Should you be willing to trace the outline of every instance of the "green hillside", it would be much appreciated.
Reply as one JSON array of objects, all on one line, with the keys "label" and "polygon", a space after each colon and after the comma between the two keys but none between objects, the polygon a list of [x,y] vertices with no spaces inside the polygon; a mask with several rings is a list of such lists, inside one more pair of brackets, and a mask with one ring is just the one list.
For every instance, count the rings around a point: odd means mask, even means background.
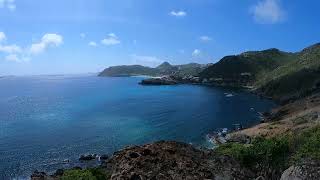
[{"label": "green hillside", "polygon": [[189,76],[187,75],[195,76],[199,74],[204,68],[206,66],[199,64],[195,63],[191,63],[183,65],[172,65],[167,62],[165,62],[155,68],[152,68],[139,65],[132,65],[114,66],[107,68],[98,75],[101,76],[131,76],[138,75],[159,76],[166,75],[185,76]]},{"label": "green hillside", "polygon": [[202,71],[200,74],[201,79],[207,79],[209,82],[220,85],[241,86],[251,86],[256,89],[261,94],[272,97],[273,99],[286,102],[286,101],[304,96],[318,89],[320,85],[320,44],[316,44],[302,50],[301,52],[293,53],[284,52],[277,49],[270,49],[262,51],[256,51],[246,52],[239,55],[231,56],[227,56],[223,58],[217,63]]},{"label": "green hillside", "polygon": [[290,62],[284,65],[279,67],[265,75],[261,80],[257,82],[257,86],[261,92],[276,99],[280,99],[284,101],[304,96],[318,89],[320,81],[320,44],[316,44],[304,49],[300,52],[295,54],[296,60]]},{"label": "green hillside", "polygon": [[267,73],[282,65],[294,60],[296,56],[292,53],[283,52],[276,49],[269,49],[262,51],[252,51],[243,53],[239,55],[229,56],[224,57],[217,63],[209,67],[199,74],[202,79],[207,78],[207,79],[214,78],[221,78],[229,81],[233,80],[235,81],[239,79],[243,76],[251,76],[245,84],[249,83],[252,85]]},{"label": "green hillside", "polygon": [[124,65],[120,66],[114,66],[107,68],[98,75],[101,76],[130,76],[141,75],[145,75],[154,76],[159,74],[159,72],[157,69],[143,66],[139,65]]}]

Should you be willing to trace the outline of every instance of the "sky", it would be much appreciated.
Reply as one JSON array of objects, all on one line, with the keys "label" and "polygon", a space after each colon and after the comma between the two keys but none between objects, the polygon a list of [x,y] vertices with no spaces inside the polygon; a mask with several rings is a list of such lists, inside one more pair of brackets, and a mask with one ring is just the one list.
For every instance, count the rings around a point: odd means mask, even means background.
[{"label": "sky", "polygon": [[24,0],[23,0],[0,0],[0,75],[72,74],[98,72],[109,66],[125,64],[139,64],[154,67],[165,61],[175,64],[181,64],[193,62],[202,63],[215,63],[225,56],[252,50],[261,50],[271,48],[276,48],[286,51],[295,52],[320,41],[320,0],[314,0],[303,1],[299,0]]}]

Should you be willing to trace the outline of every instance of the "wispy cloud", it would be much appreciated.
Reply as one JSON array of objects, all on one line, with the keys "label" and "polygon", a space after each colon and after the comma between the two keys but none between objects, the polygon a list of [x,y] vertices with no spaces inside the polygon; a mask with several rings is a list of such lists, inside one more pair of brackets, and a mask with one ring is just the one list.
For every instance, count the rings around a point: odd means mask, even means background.
[{"label": "wispy cloud", "polygon": [[185,52],[185,50],[184,49],[180,49],[177,51],[181,54],[184,54]]},{"label": "wispy cloud", "polygon": [[164,60],[155,56],[151,56],[139,55],[133,54],[131,55],[130,55],[133,64],[138,64],[147,66],[154,67],[160,64],[165,61],[167,60]]},{"label": "wispy cloud", "polygon": [[87,44],[90,46],[96,47],[97,45],[97,43],[93,41],[92,41]]},{"label": "wispy cloud", "polygon": [[171,11],[169,14],[169,15],[177,17],[184,17],[188,14],[184,11]]},{"label": "wispy cloud", "polygon": [[120,44],[121,42],[117,36],[113,33],[110,33],[105,39],[101,40],[101,43],[108,46]]},{"label": "wispy cloud", "polygon": [[86,34],[84,33],[80,33],[80,37],[83,38],[87,37],[86,36]]},{"label": "wispy cloud", "polygon": [[1,43],[6,40],[6,36],[4,32],[0,32],[0,43]]},{"label": "wispy cloud", "polygon": [[198,49],[196,49],[192,52],[192,56],[195,57],[199,56],[201,53],[202,52]]},{"label": "wispy cloud", "polygon": [[6,61],[21,62],[26,62],[30,61],[31,58],[27,56],[22,55],[20,54],[21,55],[15,54],[10,54],[6,56],[5,59]]},{"label": "wispy cloud", "polygon": [[6,61],[21,62],[26,62],[30,61],[30,57],[26,57],[24,56],[20,57],[16,54],[10,54],[6,56],[5,59]]},{"label": "wispy cloud", "polygon": [[254,19],[257,23],[264,24],[273,24],[278,23],[284,20],[285,16],[285,11],[280,5],[280,0],[260,0],[258,3],[250,8],[250,12],[252,13]]},{"label": "wispy cloud", "polygon": [[16,7],[15,0],[0,0],[0,8],[6,8],[10,10],[11,11],[15,11],[16,9]]},{"label": "wispy cloud", "polygon": [[14,44],[12,45],[0,45],[0,52],[9,53],[18,53],[22,52],[22,51],[21,47],[18,46]]},{"label": "wispy cloud", "polygon": [[36,43],[31,45],[30,52],[32,54],[39,54],[43,52],[46,48],[52,46],[56,47],[62,44],[63,42],[63,37],[61,35],[57,34],[52,34],[48,33],[43,36],[40,42]]},{"label": "wispy cloud", "polygon": [[213,39],[208,36],[201,36],[199,37],[200,41],[205,42],[211,41]]},{"label": "wispy cloud", "polygon": [[16,54],[10,54],[8,55],[4,58],[8,61],[18,61],[19,60]]}]

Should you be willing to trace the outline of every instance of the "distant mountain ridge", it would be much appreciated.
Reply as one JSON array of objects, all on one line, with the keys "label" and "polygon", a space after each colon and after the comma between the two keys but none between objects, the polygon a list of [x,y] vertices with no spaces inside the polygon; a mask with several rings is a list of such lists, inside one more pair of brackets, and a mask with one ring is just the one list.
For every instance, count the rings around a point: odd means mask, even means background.
[{"label": "distant mountain ridge", "polygon": [[168,62],[164,62],[158,66],[154,68],[144,66],[140,65],[128,65],[114,66],[107,68],[98,75],[101,76],[134,76],[139,75],[154,76],[173,75],[178,76],[193,75],[197,75],[207,66],[195,63],[191,63],[182,65],[172,65]]},{"label": "distant mountain ridge", "polygon": [[270,97],[278,101],[285,102],[305,96],[320,89],[320,42],[305,48],[299,52],[292,53],[283,51],[273,48],[260,51],[250,51],[242,53],[238,55],[225,56],[221,60],[214,64],[203,65],[195,63],[180,65],[175,65],[165,62],[155,68],[146,67],[138,65],[126,66],[116,66],[105,69],[99,76],[127,76],[140,75],[157,76],[170,75],[174,80],[193,83],[202,83],[211,85],[241,87],[248,87],[255,90],[259,94]]}]

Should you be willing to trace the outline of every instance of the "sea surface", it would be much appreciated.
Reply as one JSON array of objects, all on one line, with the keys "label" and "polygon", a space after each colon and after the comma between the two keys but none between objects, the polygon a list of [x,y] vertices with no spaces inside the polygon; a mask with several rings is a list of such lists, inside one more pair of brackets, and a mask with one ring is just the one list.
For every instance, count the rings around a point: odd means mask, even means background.
[{"label": "sea surface", "polygon": [[266,111],[275,106],[273,102],[258,97],[247,92],[231,89],[193,85],[153,86],[144,86],[137,84],[143,77],[134,77],[104,78],[91,75],[68,75],[64,76],[44,76],[10,77],[0,78],[0,179],[7,179],[15,177],[26,178],[35,170],[51,172],[58,168],[67,168],[78,164],[79,155],[88,153],[109,154],[128,145],[141,144],[161,140],[175,140],[193,144],[194,146],[211,147],[204,136],[216,129],[225,127],[232,128],[232,124],[239,123],[248,126],[259,122],[259,112]]}]

